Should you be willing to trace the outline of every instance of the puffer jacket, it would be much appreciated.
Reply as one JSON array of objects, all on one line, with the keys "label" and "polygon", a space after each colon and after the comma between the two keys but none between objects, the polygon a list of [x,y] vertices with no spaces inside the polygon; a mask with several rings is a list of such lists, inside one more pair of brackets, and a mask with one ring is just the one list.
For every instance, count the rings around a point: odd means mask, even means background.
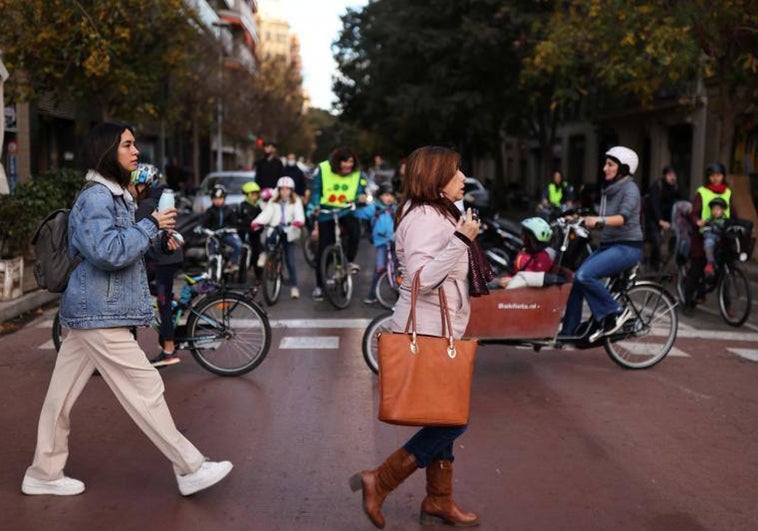
[{"label": "puffer jacket", "polygon": [[416,272],[423,267],[420,279],[420,291],[416,308],[417,333],[426,335],[441,336],[442,332],[438,287],[444,289],[448,304],[454,337],[460,339],[467,326],[470,314],[468,274],[469,267],[468,254],[468,245],[454,234],[455,226],[452,220],[442,215],[430,206],[418,206],[405,215],[396,230],[395,237],[397,257],[406,274],[394,312],[391,327],[394,332],[404,332],[411,308],[411,281]]},{"label": "puffer jacket", "polygon": [[85,188],[78,197],[71,211],[68,225],[69,253],[82,255],[83,260],[71,274],[67,287],[61,298],[60,313],[62,325],[74,329],[106,328],[148,325],[153,316],[143,256],[159,233],[157,225],[151,216],[135,223],[135,203],[127,191],[93,171],[87,173],[87,180],[99,184]]}]

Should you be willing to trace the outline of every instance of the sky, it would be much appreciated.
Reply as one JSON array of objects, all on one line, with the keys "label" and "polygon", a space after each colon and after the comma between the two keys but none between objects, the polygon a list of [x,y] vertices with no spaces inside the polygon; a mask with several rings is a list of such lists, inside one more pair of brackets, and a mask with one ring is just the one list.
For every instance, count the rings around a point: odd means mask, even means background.
[{"label": "sky", "polygon": [[[367,4],[367,0],[280,0],[284,18],[290,23],[291,29],[300,39],[303,68],[304,87],[311,96],[311,106],[332,110],[334,98],[332,91],[332,76],[336,74],[336,64],[332,57],[331,43],[336,39],[341,28],[340,15],[344,14],[347,7],[361,7]],[[272,0],[260,0],[261,5]]]}]

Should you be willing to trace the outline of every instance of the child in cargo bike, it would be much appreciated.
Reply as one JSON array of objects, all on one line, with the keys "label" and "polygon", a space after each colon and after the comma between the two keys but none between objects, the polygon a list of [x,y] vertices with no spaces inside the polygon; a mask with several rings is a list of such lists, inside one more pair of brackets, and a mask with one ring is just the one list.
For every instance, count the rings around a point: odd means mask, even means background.
[{"label": "child in cargo bike", "polygon": [[552,229],[547,221],[539,217],[530,217],[521,221],[522,231],[522,238],[524,246],[517,255],[514,264],[514,275],[503,276],[492,281],[492,287],[497,288],[514,289],[527,286],[534,287],[540,287],[544,285],[559,283],[566,281],[562,276],[551,274],[554,269],[554,263],[555,251],[549,246],[552,236]]}]

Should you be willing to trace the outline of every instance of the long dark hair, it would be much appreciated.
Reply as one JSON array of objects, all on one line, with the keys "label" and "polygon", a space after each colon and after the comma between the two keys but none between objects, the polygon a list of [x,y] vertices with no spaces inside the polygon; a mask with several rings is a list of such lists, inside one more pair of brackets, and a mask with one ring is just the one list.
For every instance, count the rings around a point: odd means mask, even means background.
[{"label": "long dark hair", "polygon": [[126,188],[130,181],[130,173],[120,166],[118,159],[118,150],[122,134],[127,130],[134,134],[133,128],[127,124],[108,122],[104,122],[97,125],[90,130],[87,139],[85,157],[86,168],[97,172],[106,178]]},{"label": "long dark hair", "polygon": [[395,226],[399,225],[403,217],[414,208],[423,205],[429,205],[443,216],[450,216],[449,201],[441,195],[441,190],[456,174],[460,165],[460,155],[452,149],[440,146],[425,146],[415,149],[408,158],[403,183],[402,199],[397,208]]}]

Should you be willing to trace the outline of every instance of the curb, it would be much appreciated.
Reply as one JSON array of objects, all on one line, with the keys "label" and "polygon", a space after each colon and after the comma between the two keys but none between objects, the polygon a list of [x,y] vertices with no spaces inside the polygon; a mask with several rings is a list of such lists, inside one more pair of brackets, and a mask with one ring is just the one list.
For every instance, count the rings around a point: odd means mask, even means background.
[{"label": "curb", "polygon": [[0,303],[0,323],[7,321],[27,312],[34,310],[58,299],[61,295],[56,293],[51,293],[45,290],[38,289],[24,294],[19,298]]}]

